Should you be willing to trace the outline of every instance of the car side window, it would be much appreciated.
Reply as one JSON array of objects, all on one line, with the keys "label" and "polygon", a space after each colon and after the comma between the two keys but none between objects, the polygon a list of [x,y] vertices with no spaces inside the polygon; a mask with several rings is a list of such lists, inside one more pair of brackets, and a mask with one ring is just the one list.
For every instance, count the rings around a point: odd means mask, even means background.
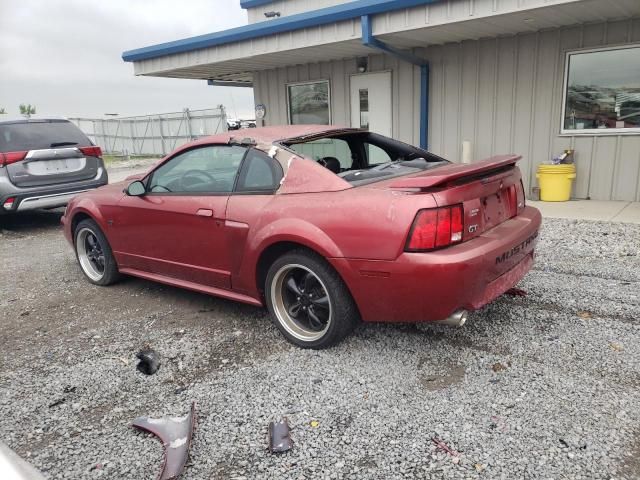
[{"label": "car side window", "polygon": [[347,141],[336,138],[325,138],[303,143],[290,145],[291,149],[300,154],[317,161],[327,157],[332,157],[339,160],[341,170],[346,170],[351,168],[353,164],[353,159],[351,149]]},{"label": "car side window", "polygon": [[239,192],[272,192],[277,189],[283,176],[283,170],[279,163],[265,153],[255,149],[250,149],[247,154],[240,173],[236,189]]},{"label": "car side window", "polygon": [[246,151],[244,147],[237,146],[212,145],[199,147],[181,153],[172,158],[154,171],[147,186],[148,191],[152,193],[228,193],[233,191],[234,183]]},{"label": "car side window", "polygon": [[363,144],[366,153],[369,166],[373,166],[393,161],[388,153],[382,148],[372,144],[365,142]]}]

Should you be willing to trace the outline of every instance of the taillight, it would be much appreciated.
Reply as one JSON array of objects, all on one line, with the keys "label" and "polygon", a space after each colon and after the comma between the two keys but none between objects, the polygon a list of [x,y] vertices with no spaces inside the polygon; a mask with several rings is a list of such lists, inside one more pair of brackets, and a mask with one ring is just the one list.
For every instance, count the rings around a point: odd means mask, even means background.
[{"label": "taillight", "polygon": [[8,152],[0,153],[0,166],[4,166],[10,164],[23,160],[26,156],[28,152],[26,151],[18,151],[14,152]]},{"label": "taillight", "polygon": [[6,199],[3,204],[3,208],[6,210],[10,210],[12,209],[15,202],[15,197],[10,197]]},{"label": "taillight", "polygon": [[451,242],[454,243],[462,241],[462,237],[464,228],[463,213],[463,209],[462,205],[458,205],[451,208]]},{"label": "taillight", "polygon": [[102,152],[100,147],[98,146],[91,146],[87,147],[80,147],[79,149],[83,154],[87,156],[100,157],[102,156]]},{"label": "taillight", "polygon": [[526,204],[526,200],[524,192],[524,186],[522,180],[519,183],[517,191],[517,198],[518,206],[517,204],[518,212],[519,213],[525,208]]},{"label": "taillight", "polygon": [[425,251],[448,246],[462,241],[463,229],[463,209],[462,205],[456,205],[454,206],[420,210],[417,214],[410,231],[405,250],[410,251]]},{"label": "taillight", "polygon": [[508,203],[509,213],[509,218],[516,216],[518,212],[518,198],[516,184],[510,186],[507,190]]},{"label": "taillight", "polygon": [[437,210],[422,210],[417,214],[410,232],[406,249],[412,251],[434,249],[435,245],[437,226]]}]

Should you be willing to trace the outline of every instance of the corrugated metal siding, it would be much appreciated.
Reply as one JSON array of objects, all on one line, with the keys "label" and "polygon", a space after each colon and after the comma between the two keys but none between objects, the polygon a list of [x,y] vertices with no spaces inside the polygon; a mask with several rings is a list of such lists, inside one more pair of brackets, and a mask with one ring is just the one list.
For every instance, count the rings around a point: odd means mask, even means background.
[{"label": "corrugated metal siding", "polygon": [[[524,155],[520,165],[526,185],[536,186],[535,171],[538,164],[567,148],[575,148],[578,174],[574,191],[574,197],[604,200],[640,200],[640,135],[560,136],[564,60],[566,50],[624,43],[640,42],[640,18],[626,21],[594,24],[498,38],[434,46],[414,52],[429,59],[431,65],[429,142],[431,151],[455,161],[460,159],[462,140],[472,141],[473,158],[479,159],[500,153],[515,152]],[[354,59],[255,72],[255,102],[265,103],[269,109],[267,124],[287,123],[285,83],[328,78],[331,83],[332,122],[336,124],[350,125],[349,98],[349,76],[358,72]],[[369,71],[392,70],[393,133],[396,138],[415,144],[419,143],[419,69],[387,55],[372,55],[369,59]]]},{"label": "corrugated metal siding", "polygon": [[353,51],[366,51],[360,41],[360,19],[343,21],[329,25],[324,25],[247,40],[144,60],[134,62],[134,74],[139,75],[174,76],[188,78],[209,78],[221,75],[260,70],[277,65],[285,65],[297,59],[304,61],[311,59],[340,58],[346,50],[351,56]]},{"label": "corrugated metal siding", "polygon": [[336,5],[345,3],[344,0],[280,0],[258,7],[247,9],[248,19],[249,23],[254,23],[267,20],[263,13],[273,11],[280,12],[281,16],[286,16]]},{"label": "corrugated metal siding", "polygon": [[[375,15],[373,19],[373,33],[399,48],[407,48],[482,39],[597,21],[602,22],[640,16],[640,0],[443,0],[432,4]],[[333,60],[367,53],[360,41],[360,19],[354,19],[254,38],[134,62],[135,74],[187,78],[196,78],[246,81],[253,71],[281,67],[292,64]],[[302,0],[280,1],[271,5],[282,5],[296,14],[300,10],[318,8],[339,2],[332,0],[313,2]]]},{"label": "corrugated metal siding", "polygon": [[[254,72],[254,95],[257,103],[266,103],[268,110],[266,125],[287,124],[286,84],[311,80],[330,80],[331,92],[331,111],[332,123],[338,125],[350,125],[349,77],[357,73],[356,59],[344,59],[346,60],[301,65],[258,72]],[[412,143],[419,143],[419,107],[417,103],[419,98],[419,70],[388,55],[371,55],[369,59],[369,71],[392,71],[393,134],[397,138]],[[400,95],[400,90],[414,94]]]},{"label": "corrugated metal siding", "polygon": [[[442,1],[408,9],[393,10],[386,14],[377,16],[374,26],[374,34],[380,34],[395,31],[400,31],[421,26],[442,23],[449,23],[477,17],[498,15],[504,13],[538,8],[553,5],[570,4],[576,2],[581,2],[585,0],[442,0]],[[263,13],[267,12],[279,12],[282,17],[347,3],[343,0],[278,0],[268,4],[247,10],[249,24],[267,20]],[[592,18],[597,19],[600,12],[595,11]],[[602,3],[602,0],[597,0],[593,3]],[[622,0],[631,3],[636,0]]]},{"label": "corrugated metal siding", "polygon": [[[445,0],[421,6],[391,11],[374,17],[373,32],[377,36],[398,32],[407,32],[404,34],[417,34],[418,39],[427,43],[436,43],[429,40],[431,32],[416,30],[424,27],[431,27],[485,18],[492,20],[486,23],[464,24],[462,29],[450,31],[451,42],[493,36],[492,32],[503,34],[513,34],[582,23],[589,23],[628,18],[638,14],[639,0]],[[414,41],[411,46],[420,45]]]}]

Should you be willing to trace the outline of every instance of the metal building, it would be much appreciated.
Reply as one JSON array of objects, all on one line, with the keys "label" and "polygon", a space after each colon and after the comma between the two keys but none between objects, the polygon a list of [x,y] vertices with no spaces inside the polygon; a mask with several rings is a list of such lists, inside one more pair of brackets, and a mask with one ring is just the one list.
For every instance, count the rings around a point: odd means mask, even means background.
[{"label": "metal building", "polygon": [[357,0],[346,2],[330,0],[240,0],[250,19],[247,26],[125,52],[122,59],[133,63],[136,75],[203,79],[214,85],[252,86],[265,125],[293,123],[328,123],[361,126],[419,145],[451,160],[480,159],[496,154],[515,152],[524,156],[520,165],[530,194],[536,185],[536,166],[569,148],[573,149],[578,173],[574,191],[574,198],[640,201],[640,0]]}]

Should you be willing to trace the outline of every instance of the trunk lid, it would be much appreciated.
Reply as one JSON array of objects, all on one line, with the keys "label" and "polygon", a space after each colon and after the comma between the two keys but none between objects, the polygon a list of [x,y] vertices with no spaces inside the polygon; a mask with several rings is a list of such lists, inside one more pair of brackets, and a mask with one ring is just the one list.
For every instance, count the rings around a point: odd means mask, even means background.
[{"label": "trunk lid", "polygon": [[521,174],[515,163],[522,157],[516,155],[502,155],[469,164],[451,164],[415,175],[399,178],[391,182],[389,187],[396,189],[409,189],[432,194],[439,207],[459,204],[463,204],[463,221],[464,227],[462,241],[471,239],[515,216],[524,209],[524,192],[521,181]]},{"label": "trunk lid", "polygon": [[77,148],[60,148],[57,149],[29,150],[24,160],[6,166],[10,181],[18,187],[31,187],[52,185],[92,179],[97,176],[101,164],[98,158],[91,156],[86,156]]}]

